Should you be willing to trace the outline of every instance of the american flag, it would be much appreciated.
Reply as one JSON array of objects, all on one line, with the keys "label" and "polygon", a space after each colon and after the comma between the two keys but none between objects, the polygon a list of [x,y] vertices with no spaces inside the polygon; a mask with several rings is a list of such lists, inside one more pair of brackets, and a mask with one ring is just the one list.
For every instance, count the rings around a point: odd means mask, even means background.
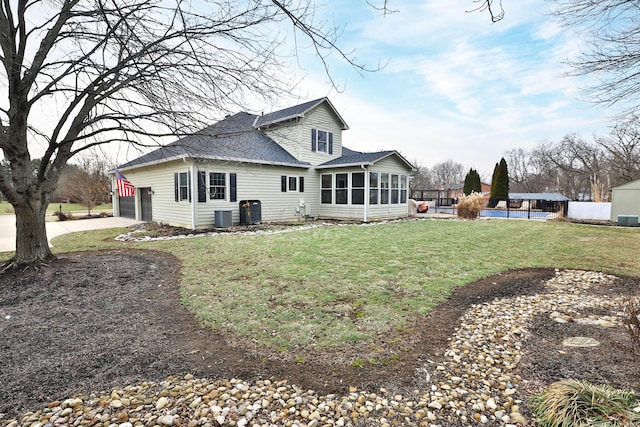
[{"label": "american flag", "polygon": [[121,197],[134,196],[135,194],[135,186],[128,180],[116,169],[115,171],[117,188],[118,195]]}]

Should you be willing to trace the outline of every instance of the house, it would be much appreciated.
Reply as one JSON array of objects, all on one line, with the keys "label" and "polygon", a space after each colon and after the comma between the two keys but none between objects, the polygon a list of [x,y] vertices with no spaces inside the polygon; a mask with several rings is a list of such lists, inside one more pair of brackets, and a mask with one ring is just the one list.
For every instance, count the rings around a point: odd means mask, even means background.
[{"label": "house", "polygon": [[367,221],[408,216],[408,186],[413,167],[398,151],[360,152],[343,147],[342,132],[350,129],[328,98],[321,98],[268,114],[258,115],[241,112],[230,116],[192,135],[187,136],[116,168],[136,187],[135,196],[121,197],[113,191],[114,214],[145,221],[156,221],[192,229],[207,228],[216,225],[216,218],[228,218],[225,224],[246,222],[249,214],[249,223],[293,220],[308,217]]},{"label": "house", "polygon": [[637,217],[640,216],[640,180],[635,180],[612,188],[611,203],[611,221],[617,222],[621,221],[625,224],[620,225],[629,225],[628,222],[630,218],[635,223],[637,223]]}]

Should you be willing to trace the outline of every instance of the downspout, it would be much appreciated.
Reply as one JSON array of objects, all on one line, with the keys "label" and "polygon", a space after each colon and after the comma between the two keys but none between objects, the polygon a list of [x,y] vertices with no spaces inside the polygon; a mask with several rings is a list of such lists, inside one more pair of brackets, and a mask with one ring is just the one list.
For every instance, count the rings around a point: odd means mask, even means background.
[{"label": "downspout", "polygon": [[196,197],[197,185],[197,173],[195,165],[195,162],[192,162],[191,167],[191,186],[192,220],[192,230],[196,230],[196,211],[197,201]]},{"label": "downspout", "polygon": [[366,223],[368,220],[369,195],[369,182],[368,171],[367,167],[363,164],[359,166],[364,170],[365,174],[364,180],[365,182],[364,206],[363,213],[363,221]]},{"label": "downspout", "polygon": [[[197,180],[196,172],[195,167],[195,162],[190,163],[190,172],[191,180],[190,184],[191,194],[191,224],[192,230],[196,230],[196,193],[195,195],[196,187],[194,184]],[[187,163],[187,158],[183,156],[183,162]]]},{"label": "downspout", "polygon": [[111,192],[112,196],[112,214],[115,218],[120,216],[119,205],[119,199],[117,191],[117,184],[115,174],[111,177],[111,182],[113,191]]}]

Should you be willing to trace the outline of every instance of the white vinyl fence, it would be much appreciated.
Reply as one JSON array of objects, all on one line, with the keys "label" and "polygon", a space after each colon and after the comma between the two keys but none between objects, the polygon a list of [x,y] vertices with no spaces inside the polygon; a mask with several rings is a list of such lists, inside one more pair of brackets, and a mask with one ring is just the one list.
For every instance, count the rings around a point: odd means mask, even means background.
[{"label": "white vinyl fence", "polygon": [[611,214],[611,202],[577,202],[571,201],[569,203],[567,216],[574,219],[597,220],[610,220]]}]

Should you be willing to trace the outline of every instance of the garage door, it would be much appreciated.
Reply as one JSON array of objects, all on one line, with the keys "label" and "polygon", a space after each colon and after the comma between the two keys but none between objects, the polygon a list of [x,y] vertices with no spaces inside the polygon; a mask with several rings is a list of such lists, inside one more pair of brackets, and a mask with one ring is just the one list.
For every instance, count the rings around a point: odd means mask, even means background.
[{"label": "garage door", "polygon": [[130,196],[128,197],[119,197],[119,216],[136,220],[135,213],[135,196]]}]

